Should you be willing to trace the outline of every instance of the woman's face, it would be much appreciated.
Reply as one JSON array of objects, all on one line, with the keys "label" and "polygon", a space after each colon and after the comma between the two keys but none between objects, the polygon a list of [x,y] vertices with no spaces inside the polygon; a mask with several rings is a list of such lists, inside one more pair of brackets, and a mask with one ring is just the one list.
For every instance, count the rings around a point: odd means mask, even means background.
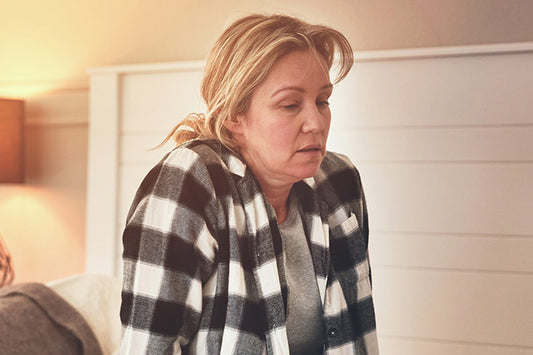
[{"label": "woman's face", "polygon": [[280,186],[294,183],[308,177],[314,176],[324,158],[331,117],[328,100],[332,92],[332,86],[325,62],[318,56],[309,51],[293,51],[279,59],[265,79],[253,92],[248,111],[231,122],[229,127],[240,146],[243,157],[262,186]]}]

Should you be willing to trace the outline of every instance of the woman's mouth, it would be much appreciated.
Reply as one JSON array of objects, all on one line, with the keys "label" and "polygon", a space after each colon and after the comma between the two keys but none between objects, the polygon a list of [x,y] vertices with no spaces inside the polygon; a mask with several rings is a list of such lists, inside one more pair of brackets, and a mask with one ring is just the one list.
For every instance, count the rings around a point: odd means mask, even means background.
[{"label": "woman's mouth", "polygon": [[298,153],[302,153],[317,152],[321,152],[322,150],[320,145],[310,145],[306,146],[301,149],[297,150]]}]

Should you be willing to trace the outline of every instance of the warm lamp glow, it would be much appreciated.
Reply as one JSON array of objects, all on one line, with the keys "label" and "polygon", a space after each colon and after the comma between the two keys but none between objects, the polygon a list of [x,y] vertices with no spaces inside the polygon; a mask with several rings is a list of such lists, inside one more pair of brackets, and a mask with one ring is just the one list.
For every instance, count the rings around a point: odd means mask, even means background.
[{"label": "warm lamp glow", "polygon": [[23,150],[24,124],[23,120],[24,106],[24,102],[20,100],[0,99],[0,183],[19,183],[24,181],[24,167]]}]

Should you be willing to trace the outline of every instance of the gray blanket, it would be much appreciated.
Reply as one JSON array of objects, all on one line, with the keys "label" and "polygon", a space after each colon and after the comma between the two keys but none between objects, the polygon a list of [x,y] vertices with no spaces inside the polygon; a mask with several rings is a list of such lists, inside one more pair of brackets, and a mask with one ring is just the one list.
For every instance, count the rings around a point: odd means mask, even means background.
[{"label": "gray blanket", "polygon": [[99,344],[93,332],[81,314],[55,292],[43,284],[37,283],[26,283],[0,288],[0,354],[45,354],[64,355],[83,354],[98,355],[102,354]]}]

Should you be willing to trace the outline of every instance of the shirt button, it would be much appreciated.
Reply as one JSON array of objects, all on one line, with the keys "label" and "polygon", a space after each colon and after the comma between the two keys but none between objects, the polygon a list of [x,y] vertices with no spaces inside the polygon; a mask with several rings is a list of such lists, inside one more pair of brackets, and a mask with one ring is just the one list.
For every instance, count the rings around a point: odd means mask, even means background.
[{"label": "shirt button", "polygon": [[332,337],[336,336],[337,332],[337,329],[333,327],[331,328],[329,328],[328,333],[329,336]]}]

